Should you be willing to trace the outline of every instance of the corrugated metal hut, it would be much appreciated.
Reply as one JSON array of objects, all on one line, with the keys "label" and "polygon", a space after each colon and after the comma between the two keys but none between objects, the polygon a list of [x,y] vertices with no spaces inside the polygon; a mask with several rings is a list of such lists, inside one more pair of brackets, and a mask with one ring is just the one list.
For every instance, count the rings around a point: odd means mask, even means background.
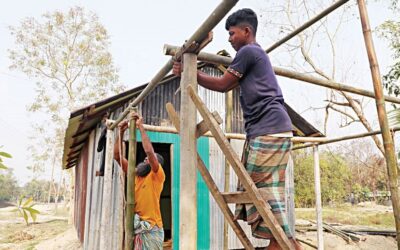
[{"label": "corrugated metal hut", "polygon": [[[102,160],[102,152],[96,152],[102,128],[102,119],[107,112],[109,119],[116,119],[128,105],[147,85],[143,85],[76,111],[71,114],[65,137],[63,164],[64,169],[75,167],[75,202],[74,223],[79,238],[83,245],[84,249],[99,249],[102,205],[103,177],[96,175]],[[157,153],[162,154],[166,160],[164,168],[167,177],[161,197],[161,206],[166,240],[171,238],[173,243],[179,242],[179,194],[180,190],[179,177],[180,165],[180,143],[178,134],[160,132],[147,132]],[[197,180],[198,212],[198,236],[197,249],[222,249],[224,244],[223,223],[223,216],[199,174]],[[165,107],[166,102],[172,102],[178,113],[180,109],[180,102],[179,79],[171,75],[164,78],[161,84],[154,89],[140,104],[138,108],[144,119],[145,124],[157,126],[171,126]],[[123,237],[123,207],[124,193],[121,176],[121,169],[114,162],[112,185],[112,216],[111,221],[112,249],[121,249],[121,244]],[[198,150],[220,190],[224,190],[225,174],[225,159],[214,139],[209,137],[201,137],[198,141]],[[225,94],[209,91],[199,86],[198,93],[211,111],[217,111],[224,121],[221,126],[224,130],[226,103]],[[286,104],[286,106],[293,123],[293,127],[297,136],[321,136],[322,134]],[[239,100],[239,91],[235,88],[233,95],[232,133],[243,133],[243,120]],[[229,228],[228,245],[229,249],[237,249],[242,247],[234,232]],[[221,71],[217,67],[201,64],[200,69],[212,75],[222,75]],[[229,184],[231,192],[235,190],[237,181],[236,175],[231,171]],[[243,141],[239,140],[230,140],[234,148],[241,155]],[[144,153],[138,144],[137,162],[143,161]],[[265,242],[253,239],[254,246],[266,246]],[[178,244],[173,244],[173,249],[178,249]],[[140,145],[140,136],[137,141]]]}]

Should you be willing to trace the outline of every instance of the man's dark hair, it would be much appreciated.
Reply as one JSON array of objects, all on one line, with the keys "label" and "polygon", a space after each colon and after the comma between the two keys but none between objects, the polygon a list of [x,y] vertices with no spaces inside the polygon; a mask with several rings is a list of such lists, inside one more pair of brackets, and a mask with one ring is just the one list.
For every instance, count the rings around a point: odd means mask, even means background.
[{"label": "man's dark hair", "polygon": [[257,17],[256,13],[252,10],[248,8],[244,8],[237,11],[233,13],[227,18],[225,26],[226,30],[230,30],[228,29],[232,26],[234,26],[249,25],[255,35],[256,35],[258,23]]},{"label": "man's dark hair", "polygon": [[142,162],[138,164],[136,168],[136,175],[140,177],[144,177],[148,175],[149,174],[151,170],[151,166],[147,163]]},{"label": "man's dark hair", "polygon": [[156,153],[155,154],[160,165],[163,166],[164,164],[164,159],[160,154]]}]

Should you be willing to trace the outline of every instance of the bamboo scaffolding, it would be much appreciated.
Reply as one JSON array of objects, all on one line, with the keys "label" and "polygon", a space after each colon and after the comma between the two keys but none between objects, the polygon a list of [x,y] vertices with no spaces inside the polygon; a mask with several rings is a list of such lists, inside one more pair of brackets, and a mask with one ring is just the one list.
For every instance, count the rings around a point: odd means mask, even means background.
[{"label": "bamboo scaffolding", "polygon": [[318,21],[332,12],[345,3],[349,1],[350,0],[341,0],[336,2],[326,9],[302,25],[274,44],[265,50],[266,53],[269,53],[278,47],[297,35]]},{"label": "bamboo scaffolding", "polygon": [[381,128],[385,152],[385,156],[388,173],[394,217],[396,226],[397,240],[397,245],[400,250],[400,199],[398,183],[398,169],[393,140],[389,128],[385,104],[385,98],[383,94],[383,90],[380,71],[372,37],[365,0],[359,0],[357,1],[359,9],[361,23],[364,37],[365,44],[368,56],[376,99],[376,104],[379,122]]},{"label": "bamboo scaffolding", "polygon": [[[223,0],[214,10],[209,16],[194,33],[185,43],[182,48],[188,47],[194,43],[200,43],[206,38],[208,34],[222,19],[236,4],[239,0]],[[139,96],[132,101],[115,122],[109,129],[113,129],[128,115],[130,108],[136,106],[156,87],[162,79],[172,68],[174,59],[172,58],[167,61],[167,62],[151,80],[145,89],[141,92]],[[181,49],[179,49],[177,54],[180,54]]]},{"label": "bamboo scaffolding", "polygon": [[[371,91],[332,81],[306,74],[297,72],[279,67],[273,67],[275,74],[281,76],[305,82],[324,87],[337,90],[351,93],[372,98],[375,98],[375,93]],[[217,55],[209,53],[203,52],[198,53],[198,60],[201,61],[214,64],[221,64],[227,66],[229,66],[233,59],[229,57]],[[178,47],[176,46],[166,44],[164,47],[164,54],[174,56],[177,52]],[[389,96],[384,96],[386,101],[398,104],[400,104],[400,98]]]},{"label": "bamboo scaffolding", "polygon": [[[331,139],[326,139],[325,141],[317,143],[320,145],[327,144],[328,144],[336,142],[348,140],[361,138],[378,134],[382,134],[381,133],[380,129],[379,131],[375,131],[364,133],[357,134],[353,135],[340,137]],[[301,149],[309,147],[314,146],[316,142],[313,143],[307,144],[306,144],[293,147],[292,151],[293,150]],[[395,132],[400,130],[400,127],[396,126],[397,127],[390,128],[390,132],[391,131]]]},{"label": "bamboo scaffolding", "polygon": [[[125,223],[126,227],[125,242],[125,250],[132,250],[134,245],[133,241],[134,239],[134,215],[135,193],[135,179],[136,157],[137,148],[136,137],[136,125],[134,119],[130,119],[129,130],[129,149],[128,158],[127,181],[127,195],[126,212]],[[122,140],[121,136],[119,140]]]}]

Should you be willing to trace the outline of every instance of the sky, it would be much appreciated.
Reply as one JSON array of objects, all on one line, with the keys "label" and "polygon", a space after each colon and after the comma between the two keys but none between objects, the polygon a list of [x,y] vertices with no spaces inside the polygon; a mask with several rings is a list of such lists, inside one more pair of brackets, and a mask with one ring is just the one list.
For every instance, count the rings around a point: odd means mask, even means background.
[{"label": "sky", "polygon": [[[32,122],[40,121],[41,115],[27,113],[26,108],[35,96],[34,87],[35,80],[19,72],[9,70],[10,63],[7,50],[13,47],[13,38],[10,34],[8,27],[17,25],[25,17],[39,18],[43,13],[57,10],[65,11],[74,6],[80,6],[97,14],[101,22],[109,32],[111,45],[110,49],[115,63],[119,70],[119,80],[130,88],[146,83],[155,75],[168,59],[162,52],[164,44],[182,45],[185,39],[189,38],[220,2],[216,0],[204,0],[200,1],[188,0],[168,0],[125,1],[121,0],[109,1],[100,0],[72,1],[37,0],[33,2],[28,0],[14,0],[3,4],[0,11],[0,146],[4,145],[2,149],[13,155],[13,159],[7,159],[5,163],[12,168],[21,186],[33,176],[26,168],[29,164],[29,153],[26,147],[31,129]],[[342,74],[338,79],[343,80],[351,79],[357,83],[352,85],[372,90],[372,85],[359,20],[354,17],[342,27],[343,36],[338,42],[342,54],[337,63],[349,65],[348,72]],[[309,107],[322,107],[326,94],[326,89],[279,78],[286,102],[318,128],[321,129],[323,112]],[[273,41],[263,23],[269,21],[268,11],[263,0],[239,1],[233,10],[246,7],[252,8],[262,16],[257,39],[262,47],[267,48]],[[227,41],[228,37],[222,21],[214,30],[214,39],[203,51],[213,53],[225,48],[232,55],[236,54]],[[370,18],[372,28],[383,22],[390,14],[381,4],[369,0]],[[386,71],[391,62],[390,53],[385,42],[375,36],[375,43],[382,72]],[[329,129],[329,135],[336,136],[343,135],[351,131],[359,131],[360,127],[355,126],[347,130],[337,129],[341,119],[334,116]],[[270,54],[272,64],[278,66],[288,65],[289,60],[279,48]],[[367,110],[369,116],[376,117],[374,102],[370,100]],[[327,53],[322,49],[317,58],[323,65]],[[51,170],[47,170],[41,177],[49,179]],[[333,14],[331,20],[339,18],[339,14]],[[377,128],[376,118],[372,125]],[[61,170],[57,169],[56,177]],[[328,6],[321,6],[321,10]]]}]

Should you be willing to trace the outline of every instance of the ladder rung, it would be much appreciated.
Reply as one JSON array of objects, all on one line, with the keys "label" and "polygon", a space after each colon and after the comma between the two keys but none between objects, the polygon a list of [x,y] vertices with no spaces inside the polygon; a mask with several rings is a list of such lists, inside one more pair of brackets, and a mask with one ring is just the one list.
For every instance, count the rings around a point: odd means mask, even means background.
[{"label": "ladder rung", "polygon": [[[237,192],[223,192],[221,193],[224,198],[226,203],[242,204],[246,204],[253,203],[253,202],[248,192],[244,191],[244,192],[239,191]],[[267,195],[265,191],[259,190],[261,195],[265,201],[267,199]],[[270,205],[266,204],[268,208],[268,206]]]}]

